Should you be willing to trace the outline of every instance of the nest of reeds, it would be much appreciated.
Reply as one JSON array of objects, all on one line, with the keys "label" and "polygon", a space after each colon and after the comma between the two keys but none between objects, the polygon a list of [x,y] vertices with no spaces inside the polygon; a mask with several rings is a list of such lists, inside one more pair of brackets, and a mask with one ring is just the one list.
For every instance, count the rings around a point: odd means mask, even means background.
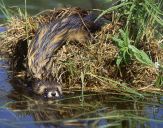
[{"label": "nest of reeds", "polygon": [[[131,87],[133,86],[138,88],[151,85],[152,87],[155,82],[159,72],[155,68],[142,64],[135,59],[128,64],[122,64],[119,68],[116,64],[116,60],[119,54],[119,49],[111,38],[118,32],[119,28],[123,28],[123,23],[120,21],[116,22],[111,19],[112,22],[107,24],[98,32],[94,34],[92,39],[88,40],[86,43],[82,44],[75,42],[68,42],[61,48],[57,52],[54,56],[54,64],[52,69],[52,73],[55,78],[66,87],[72,88],[75,87],[79,88],[83,85],[97,91],[107,89],[112,89],[112,84],[116,82],[108,82],[111,81],[116,81],[119,83],[125,83]],[[27,50],[23,50],[22,47],[27,49],[27,45],[28,41],[31,41],[40,24],[47,24],[52,21],[64,16],[68,16],[74,13],[80,13],[81,15],[85,15],[89,13],[89,11],[84,11],[78,8],[74,8],[72,9],[68,8],[66,9],[52,10],[41,13],[34,17],[28,17],[25,19],[14,17],[5,25],[7,27],[7,31],[2,34],[1,38],[0,53],[7,53],[13,58],[15,63],[13,67],[16,67],[17,63],[26,63],[26,61],[16,61],[21,59],[26,60],[26,55]],[[149,52],[150,51],[154,60],[158,57],[162,58],[163,51],[158,48],[155,48],[156,42],[154,42],[154,47],[152,43],[148,44],[142,45],[142,49]],[[20,57],[20,53],[16,53],[19,47],[19,51],[25,51],[25,53],[22,53],[23,57]],[[25,43],[21,47],[22,42],[26,42]]]}]

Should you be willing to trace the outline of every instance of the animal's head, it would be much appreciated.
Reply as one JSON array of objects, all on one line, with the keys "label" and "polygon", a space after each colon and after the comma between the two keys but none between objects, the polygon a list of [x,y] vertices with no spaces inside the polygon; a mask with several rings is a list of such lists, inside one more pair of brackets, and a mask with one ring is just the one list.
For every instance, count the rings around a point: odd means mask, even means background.
[{"label": "animal's head", "polygon": [[53,99],[60,98],[62,96],[62,92],[61,85],[60,85],[56,82],[55,81],[51,82],[47,81],[37,81],[39,82],[35,82],[34,88],[34,92],[43,96],[46,98],[55,98]]}]

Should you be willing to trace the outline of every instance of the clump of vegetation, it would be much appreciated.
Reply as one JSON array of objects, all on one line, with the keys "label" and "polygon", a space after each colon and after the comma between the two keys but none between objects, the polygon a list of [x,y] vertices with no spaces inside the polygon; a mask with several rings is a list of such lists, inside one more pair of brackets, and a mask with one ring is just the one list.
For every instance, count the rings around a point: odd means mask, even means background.
[{"label": "clump of vegetation", "polygon": [[[117,45],[120,50],[119,55],[116,62],[118,67],[120,68],[122,74],[121,74],[126,80],[131,82],[132,86],[134,82],[136,86],[145,85],[151,85],[155,83],[156,84],[154,81],[159,77],[159,85],[162,86],[162,83],[160,79],[162,79],[162,71],[161,67],[163,61],[162,60],[162,55],[163,51],[161,47],[162,43],[162,28],[161,30],[163,23],[162,15],[162,11],[161,9],[163,5],[162,1],[154,2],[156,1],[149,0],[139,1],[127,0],[129,1],[125,1],[118,5],[112,8],[103,11],[99,17],[109,12],[115,10],[114,15],[115,19],[123,23],[123,28],[119,30],[119,32],[114,35],[113,39],[117,44]],[[128,67],[127,69],[125,68]]]},{"label": "clump of vegetation", "polygon": [[[151,0],[128,0],[121,3],[101,12],[101,13],[97,19],[103,16],[106,17],[111,15],[111,22],[106,24],[102,29],[102,30],[93,35],[93,39],[89,40],[83,44],[72,42],[68,42],[54,55],[54,64],[52,69],[54,78],[55,76],[59,82],[69,88],[81,88],[81,85],[85,90],[90,89],[94,91],[114,90],[120,92],[126,92],[140,95],[134,90],[155,90],[159,86],[163,86],[162,66],[163,62],[163,48],[161,47],[163,44],[161,29],[163,23],[161,6],[162,8],[162,2],[155,2]],[[66,15],[67,16],[74,12],[70,9],[61,9],[59,10],[51,10],[32,17],[26,15],[25,17],[21,15],[16,17],[9,18],[9,21],[4,25],[7,27],[7,31],[2,34],[1,39],[1,52],[7,51],[13,57],[17,59],[20,55],[15,54],[19,45],[24,41],[27,43],[31,41],[40,24],[46,24],[53,20]],[[9,12],[5,13],[9,16]],[[2,11],[5,12],[6,8]]]}]

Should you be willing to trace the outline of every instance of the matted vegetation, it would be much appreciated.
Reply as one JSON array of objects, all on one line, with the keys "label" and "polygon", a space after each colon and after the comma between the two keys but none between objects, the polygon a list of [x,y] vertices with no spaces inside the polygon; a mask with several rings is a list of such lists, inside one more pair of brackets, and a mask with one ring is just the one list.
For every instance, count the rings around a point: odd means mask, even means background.
[{"label": "matted vegetation", "polygon": [[[163,51],[162,44],[163,46],[162,31],[163,21],[161,17],[163,13],[161,9],[162,5],[161,1],[157,3],[150,0],[139,1],[129,0],[130,1],[125,1],[106,10],[102,11],[98,10],[100,14],[98,18],[102,17],[109,17],[111,22],[106,24],[100,31],[91,36],[94,37],[83,44],[81,44],[74,42],[68,42],[54,55],[54,64],[52,69],[53,75],[66,88],[74,89],[82,87],[82,90],[102,91],[111,90],[117,91],[120,93],[129,93],[141,96],[142,95],[136,91],[140,90],[152,92],[162,91],[161,88],[163,85],[163,78],[162,74],[163,70],[162,63],[163,65]],[[75,11],[81,11],[69,8],[57,10],[49,10],[32,17],[25,15],[18,9],[20,15],[16,16],[9,15],[5,7],[1,4],[3,12],[10,16],[4,26],[7,27],[7,31],[1,34],[1,53],[7,52],[14,60],[14,69],[18,63],[19,55],[21,53],[17,53],[18,47],[21,49],[22,47],[21,43],[31,41],[40,24],[46,24],[60,17],[70,15]],[[88,13],[87,11],[79,13]]]}]

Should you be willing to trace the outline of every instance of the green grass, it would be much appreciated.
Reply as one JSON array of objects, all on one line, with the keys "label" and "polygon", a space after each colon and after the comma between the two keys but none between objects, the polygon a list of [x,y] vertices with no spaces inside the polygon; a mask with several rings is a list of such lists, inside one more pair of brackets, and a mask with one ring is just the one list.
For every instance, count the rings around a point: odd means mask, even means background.
[{"label": "green grass", "polygon": [[8,7],[6,6],[4,1],[2,0],[0,0],[0,10],[5,17],[5,18],[9,23],[12,19],[10,18],[14,18],[12,17],[16,16],[22,19],[27,19],[28,15],[27,14],[27,9],[26,4],[27,6],[27,1],[25,0],[23,1],[25,2],[24,9],[20,9],[19,7]]},{"label": "green grass", "polygon": [[5,5],[3,1],[4,0],[1,0],[0,3],[0,10],[6,18],[8,20],[10,20],[12,16],[12,15],[9,10]]}]

